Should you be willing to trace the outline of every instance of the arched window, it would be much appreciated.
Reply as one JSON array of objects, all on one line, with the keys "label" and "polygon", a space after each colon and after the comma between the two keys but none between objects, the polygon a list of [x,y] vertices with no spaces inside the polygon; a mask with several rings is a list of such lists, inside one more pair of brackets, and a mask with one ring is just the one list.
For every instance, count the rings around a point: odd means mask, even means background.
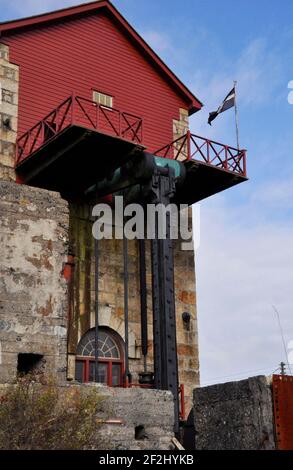
[{"label": "arched window", "polygon": [[[122,339],[114,331],[107,328],[100,328],[98,335],[98,355],[99,359],[98,372],[98,382],[110,386],[121,386],[123,382],[123,356]],[[76,380],[80,382],[91,382],[95,380],[95,329],[91,329],[82,337],[77,348],[76,369]]]}]

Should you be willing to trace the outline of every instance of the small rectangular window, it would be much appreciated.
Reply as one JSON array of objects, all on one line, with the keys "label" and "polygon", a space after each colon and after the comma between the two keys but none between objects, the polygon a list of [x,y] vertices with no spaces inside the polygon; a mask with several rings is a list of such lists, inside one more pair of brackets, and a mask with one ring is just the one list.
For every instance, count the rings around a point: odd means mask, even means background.
[{"label": "small rectangular window", "polygon": [[2,91],[2,98],[3,102],[10,103],[8,104],[13,104],[14,102],[14,93],[10,91],[3,88]]},{"label": "small rectangular window", "polygon": [[14,69],[7,67],[3,67],[3,72],[4,78],[15,81],[16,79],[16,71]]},{"label": "small rectangular window", "polygon": [[93,101],[104,106],[111,108],[113,107],[113,97],[109,95],[97,91],[93,91]]}]

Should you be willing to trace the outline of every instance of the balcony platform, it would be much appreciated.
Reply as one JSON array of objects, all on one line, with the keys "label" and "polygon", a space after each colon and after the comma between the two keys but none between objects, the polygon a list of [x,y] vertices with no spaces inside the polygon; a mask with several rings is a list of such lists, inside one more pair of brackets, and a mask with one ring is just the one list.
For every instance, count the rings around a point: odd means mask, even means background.
[{"label": "balcony platform", "polygon": [[[17,150],[16,170],[19,182],[60,192],[65,195],[83,196],[87,189],[106,178],[110,178],[115,170],[145,150],[143,143],[142,119],[134,115],[101,105],[89,100],[73,95],[64,101],[31,129],[17,140]],[[195,135],[188,131],[186,135],[182,136],[154,153],[157,156],[182,162],[186,169],[186,178],[182,186],[178,187],[175,202],[190,205],[247,180],[246,169],[246,151],[229,146]]]},{"label": "balcony platform", "polygon": [[142,149],[141,145],[81,127],[74,125],[64,130],[42,146],[32,154],[20,162],[17,166],[17,174],[20,182],[34,186],[70,194],[81,194],[99,180],[104,178],[127,161],[135,156],[136,152]]},{"label": "balcony platform", "polygon": [[186,204],[190,205],[200,201],[220,192],[230,188],[243,182],[247,181],[247,177],[214,167],[205,163],[192,160],[183,163],[187,170],[186,174],[186,178],[184,183],[177,191],[175,199],[176,203],[181,204]]},{"label": "balcony platform", "polygon": [[18,140],[17,159],[16,169],[19,182],[67,194],[82,195],[87,189],[98,181],[108,176],[115,170],[144,149],[142,142],[141,119],[114,109],[103,107],[85,99],[70,97]]},{"label": "balcony platform", "polygon": [[166,158],[178,160],[183,163],[186,169],[186,177],[184,183],[177,190],[174,202],[178,204],[186,204],[190,205],[200,201],[222,191],[241,183],[247,181],[246,166],[246,150],[242,150],[229,146],[195,135],[188,131],[185,135],[179,138],[155,152],[155,155]]}]

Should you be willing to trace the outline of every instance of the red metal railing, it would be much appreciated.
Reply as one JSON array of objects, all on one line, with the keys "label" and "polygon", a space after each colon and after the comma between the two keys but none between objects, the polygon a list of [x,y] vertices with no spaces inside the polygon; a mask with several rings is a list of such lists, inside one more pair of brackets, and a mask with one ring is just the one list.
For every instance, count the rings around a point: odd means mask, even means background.
[{"label": "red metal railing", "polygon": [[155,155],[167,158],[183,161],[193,160],[202,162],[209,165],[238,174],[242,176],[246,177],[246,150],[242,150],[213,141],[206,138],[195,135],[188,131],[185,135],[179,138],[155,152]]},{"label": "red metal railing", "polygon": [[130,141],[141,144],[143,139],[142,120],[140,117],[108,107],[78,96],[72,95],[64,101],[33,127],[18,139],[17,144],[16,164],[18,164],[56,136],[58,134],[71,125],[78,125]]}]

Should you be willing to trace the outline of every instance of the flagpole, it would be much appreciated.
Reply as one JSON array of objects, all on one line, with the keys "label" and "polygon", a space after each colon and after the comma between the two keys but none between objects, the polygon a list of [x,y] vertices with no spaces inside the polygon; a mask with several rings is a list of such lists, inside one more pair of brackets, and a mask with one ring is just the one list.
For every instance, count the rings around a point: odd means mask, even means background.
[{"label": "flagpole", "polygon": [[239,134],[238,111],[237,105],[236,92],[237,81],[234,81],[235,98],[234,103],[235,101],[235,107],[234,105],[235,111],[235,119],[236,133],[237,149],[240,150],[239,139]]}]

